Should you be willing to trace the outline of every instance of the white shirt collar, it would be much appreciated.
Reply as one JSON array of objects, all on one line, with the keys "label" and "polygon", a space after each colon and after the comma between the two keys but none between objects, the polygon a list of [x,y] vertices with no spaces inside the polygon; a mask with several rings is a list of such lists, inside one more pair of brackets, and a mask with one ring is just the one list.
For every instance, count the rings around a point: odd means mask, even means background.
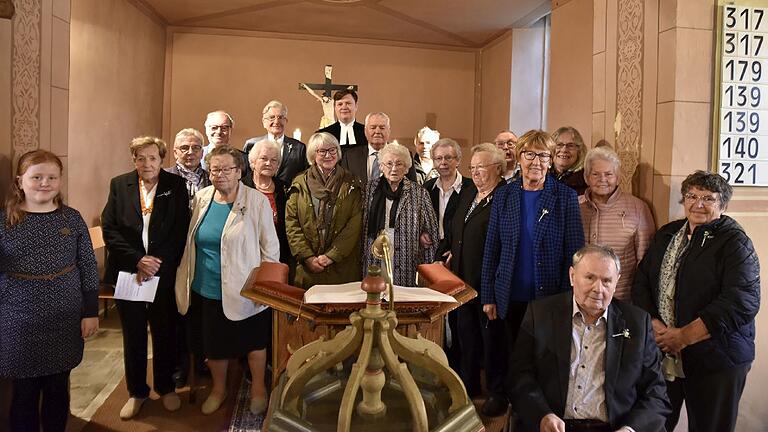
[{"label": "white shirt collar", "polygon": [[[461,188],[463,181],[463,179],[457,169],[456,173],[456,177],[454,182],[451,186],[451,187],[457,194],[461,192]],[[438,177],[433,186],[432,189],[438,188],[438,189],[442,190],[440,187],[440,183],[441,181],[439,177]]]},{"label": "white shirt collar", "polygon": [[284,134],[279,137],[281,138],[276,139],[274,135],[270,133],[269,132],[267,136],[268,140],[273,141],[281,145],[285,142],[284,141],[285,135]]}]

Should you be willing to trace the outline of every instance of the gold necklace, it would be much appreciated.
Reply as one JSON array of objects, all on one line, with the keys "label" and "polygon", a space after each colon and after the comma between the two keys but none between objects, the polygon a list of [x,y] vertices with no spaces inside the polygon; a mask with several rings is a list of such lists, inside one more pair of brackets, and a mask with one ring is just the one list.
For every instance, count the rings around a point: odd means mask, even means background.
[{"label": "gold necklace", "polygon": [[148,205],[146,204],[148,200],[150,191],[146,190],[143,179],[139,179],[140,181],[140,199],[141,211],[142,215],[146,215],[151,214],[153,209],[154,199]]}]

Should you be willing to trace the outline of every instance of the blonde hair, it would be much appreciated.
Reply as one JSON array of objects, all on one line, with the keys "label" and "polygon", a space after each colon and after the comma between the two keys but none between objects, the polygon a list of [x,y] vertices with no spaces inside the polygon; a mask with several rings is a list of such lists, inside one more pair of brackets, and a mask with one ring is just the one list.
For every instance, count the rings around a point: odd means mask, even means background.
[{"label": "blonde hair", "polygon": [[158,148],[159,155],[161,159],[164,159],[167,152],[167,146],[165,142],[161,139],[157,137],[147,136],[137,137],[132,140],[129,146],[132,156],[135,157],[138,151],[144,148],[154,145]]}]

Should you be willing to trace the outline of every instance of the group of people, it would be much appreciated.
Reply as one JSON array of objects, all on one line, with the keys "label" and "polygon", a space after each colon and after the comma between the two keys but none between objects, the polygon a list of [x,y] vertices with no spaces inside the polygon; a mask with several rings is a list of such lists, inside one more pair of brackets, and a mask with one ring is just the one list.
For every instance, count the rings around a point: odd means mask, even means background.
[{"label": "group of people", "polygon": [[[266,135],[247,139],[242,151],[229,143],[235,120],[225,111],[210,112],[205,119],[205,135],[189,127],[178,132],[173,142],[174,165],[162,170],[168,147],[159,137],[138,137],[129,146],[135,169],[112,180],[101,224],[108,252],[105,280],[114,282],[119,272],[128,272],[140,284],[159,278],[154,302],[116,300],[123,330],[125,371],[129,397],[119,415],[126,420],[136,416],[147,399],[147,324],[152,332],[154,389],[167,411],[179,410],[180,400],[175,391],[187,351],[205,359],[214,383],[201,411],[215,413],[227,398],[226,375],[230,359],[244,359],[250,374],[250,411],[262,413],[269,402],[264,380],[272,311],[239,295],[251,270],[266,261],[288,264],[291,283],[303,288],[361,280],[370,264],[382,264],[371,253],[372,241],[383,232],[393,241],[393,284],[415,286],[417,265],[441,261],[480,294],[449,315],[444,346],[470,397],[480,395],[483,369],[488,396],[481,412],[489,417],[504,414],[510,403],[524,430],[547,431],[584,430],[673,431],[684,399],[692,430],[733,431],[739,400],[754,354],[754,319],[759,307],[759,265],[754,247],[742,228],[724,213],[733,189],[717,174],[697,170],[683,182],[680,194],[686,217],[656,230],[649,206],[620,187],[621,165],[617,154],[605,145],[588,150],[578,130],[566,126],[551,134],[536,129],[519,136],[505,129],[491,142],[470,148],[469,177],[461,176],[462,147],[428,127],[415,135],[416,153],[391,140],[388,114],[374,111],[356,123],[357,93],[343,89],[333,96],[337,121],[315,133],[304,143],[284,135],[289,111],[280,101],[269,101],[261,112]],[[12,430],[63,430],[68,409],[68,373],[82,359],[83,339],[98,330],[98,275],[86,225],[78,212],[61,203],[61,160],[40,149],[20,158],[11,196],[0,217],[0,376],[14,379]]]}]

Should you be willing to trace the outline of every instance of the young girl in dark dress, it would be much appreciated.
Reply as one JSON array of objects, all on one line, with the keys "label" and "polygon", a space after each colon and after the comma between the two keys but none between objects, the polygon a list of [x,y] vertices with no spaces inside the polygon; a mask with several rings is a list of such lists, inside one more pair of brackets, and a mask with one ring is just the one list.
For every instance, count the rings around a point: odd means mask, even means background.
[{"label": "young girl in dark dress", "polygon": [[4,210],[0,210],[0,324],[0,377],[12,380],[13,388],[10,417],[10,430],[23,431],[64,431],[69,413],[69,374],[82,360],[84,339],[98,331],[98,277],[95,257],[86,225],[78,211],[64,205],[60,194],[62,169],[62,161],[49,151],[37,150],[23,155],[19,161],[15,178]]}]

